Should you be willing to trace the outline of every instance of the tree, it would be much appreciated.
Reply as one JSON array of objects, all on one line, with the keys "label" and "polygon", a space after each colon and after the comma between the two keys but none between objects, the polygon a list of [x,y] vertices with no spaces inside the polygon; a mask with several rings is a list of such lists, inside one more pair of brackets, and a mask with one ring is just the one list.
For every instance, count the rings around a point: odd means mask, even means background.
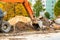
[{"label": "tree", "polygon": [[41,0],[37,0],[33,7],[33,11],[35,12],[35,16],[38,17],[39,17],[40,12],[44,9],[43,8],[42,5]]},{"label": "tree", "polygon": [[50,14],[47,12],[45,12],[45,17],[49,19],[50,19]]},{"label": "tree", "polygon": [[55,5],[54,10],[54,14],[55,12],[56,17],[60,16],[60,0],[58,0],[58,1]]}]

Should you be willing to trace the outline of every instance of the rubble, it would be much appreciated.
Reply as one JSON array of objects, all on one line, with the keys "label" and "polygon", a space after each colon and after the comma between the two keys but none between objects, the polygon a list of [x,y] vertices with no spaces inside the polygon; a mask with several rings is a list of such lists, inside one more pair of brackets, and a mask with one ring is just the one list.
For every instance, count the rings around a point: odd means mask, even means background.
[{"label": "rubble", "polygon": [[[33,30],[35,30],[33,28],[31,19],[29,17],[19,16],[15,16],[15,17],[7,21],[10,23],[10,24],[16,27],[19,27],[17,28],[21,31],[25,30],[24,31],[29,29],[30,31],[30,29]],[[41,19],[39,19],[43,21],[43,25],[47,26],[49,28],[50,25],[49,21],[45,18]],[[53,29],[60,29],[60,25],[56,24],[51,24],[53,25]],[[57,22],[57,20],[54,21]]]}]

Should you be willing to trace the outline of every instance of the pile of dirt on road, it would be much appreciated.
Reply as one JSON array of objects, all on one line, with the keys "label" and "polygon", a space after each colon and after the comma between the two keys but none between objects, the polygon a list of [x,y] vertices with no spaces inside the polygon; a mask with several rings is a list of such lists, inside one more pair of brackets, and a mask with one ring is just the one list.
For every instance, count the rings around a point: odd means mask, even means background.
[{"label": "pile of dirt on road", "polygon": [[17,30],[21,32],[22,31],[33,31],[34,29],[32,25],[24,23],[25,22],[18,22],[15,24],[16,30]]},{"label": "pile of dirt on road", "polygon": [[31,24],[32,24],[32,22],[30,18],[29,17],[19,16],[15,16],[15,17],[7,21],[10,23],[10,24],[16,27],[16,30],[21,31],[23,31],[34,30]]},{"label": "pile of dirt on road", "polygon": [[26,23],[32,23],[31,19],[28,17],[20,16],[17,16],[13,17],[13,18],[8,20],[8,21],[11,25],[15,25],[18,21]]}]

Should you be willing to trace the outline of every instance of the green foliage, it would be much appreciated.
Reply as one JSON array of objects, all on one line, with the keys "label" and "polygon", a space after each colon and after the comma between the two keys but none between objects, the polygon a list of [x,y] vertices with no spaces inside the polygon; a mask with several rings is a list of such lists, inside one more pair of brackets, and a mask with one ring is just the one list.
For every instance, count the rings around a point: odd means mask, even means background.
[{"label": "green foliage", "polygon": [[41,0],[36,0],[36,2],[33,7],[33,11],[35,12],[35,16],[38,17],[39,17],[39,14],[43,9],[42,5]]},{"label": "green foliage", "polygon": [[45,14],[45,15],[46,18],[50,19],[50,15],[47,11]]},{"label": "green foliage", "polygon": [[43,9],[44,12],[46,9]]},{"label": "green foliage", "polygon": [[55,12],[56,17],[60,16],[60,0],[58,0],[58,1],[55,5],[54,10],[54,14]]}]

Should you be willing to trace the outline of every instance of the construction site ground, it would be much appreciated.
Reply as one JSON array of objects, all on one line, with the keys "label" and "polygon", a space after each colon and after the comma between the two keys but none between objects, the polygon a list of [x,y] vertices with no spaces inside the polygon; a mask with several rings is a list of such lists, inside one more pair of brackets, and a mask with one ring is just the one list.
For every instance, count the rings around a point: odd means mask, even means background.
[{"label": "construction site ground", "polygon": [[60,30],[54,30],[44,31],[40,30],[42,31],[31,31],[27,32],[29,31],[24,32],[20,32],[16,33],[15,32],[9,33],[0,33],[0,40],[54,40],[58,39],[59,40],[60,38]]}]

